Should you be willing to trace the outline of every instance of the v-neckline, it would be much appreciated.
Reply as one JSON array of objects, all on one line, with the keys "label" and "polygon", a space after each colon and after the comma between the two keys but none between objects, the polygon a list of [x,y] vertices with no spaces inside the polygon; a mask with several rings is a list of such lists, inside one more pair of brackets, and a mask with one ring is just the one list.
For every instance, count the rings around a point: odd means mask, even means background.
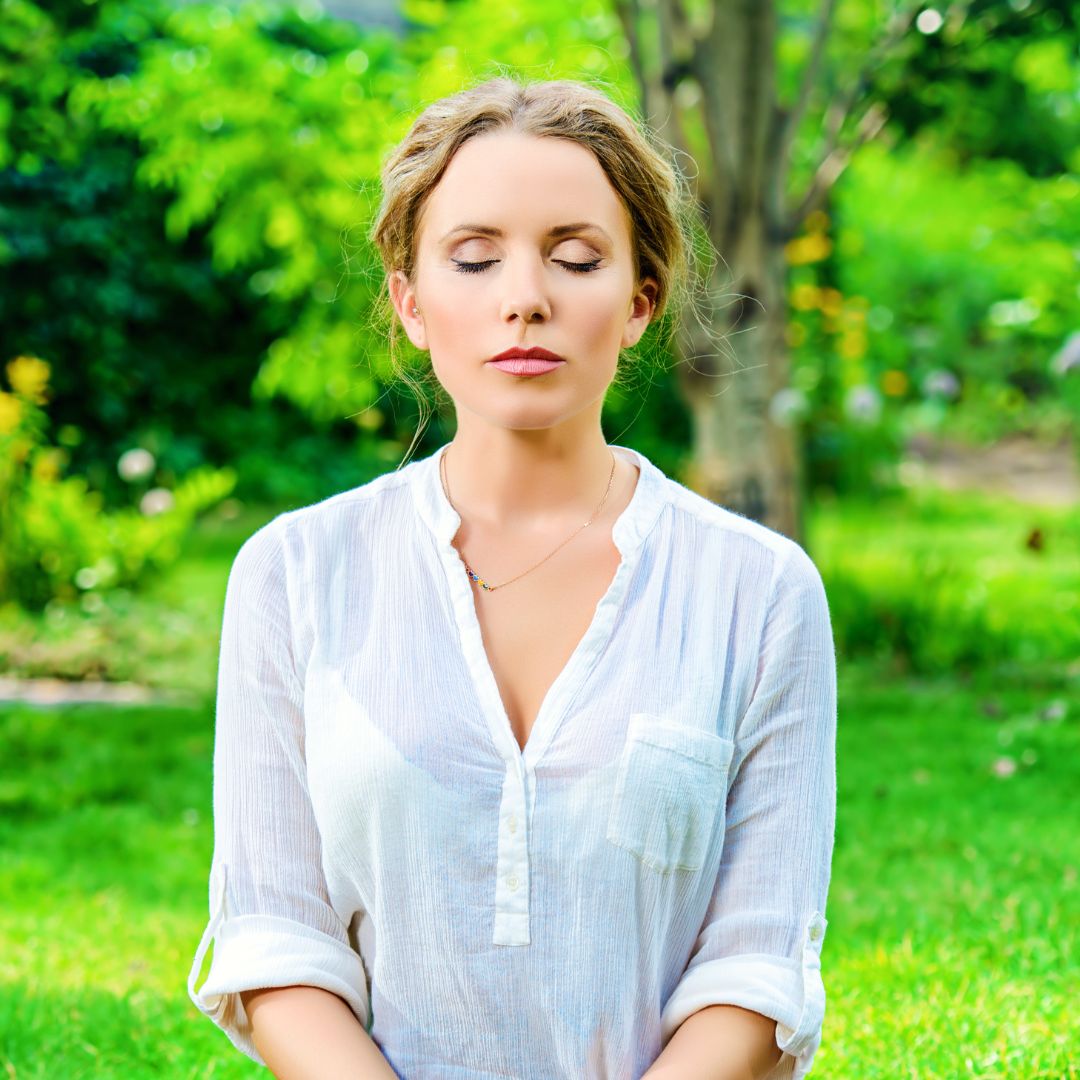
[{"label": "v-neckline", "polygon": [[639,471],[632,496],[612,526],[612,540],[621,557],[614,574],[596,607],[587,628],[544,694],[522,749],[518,743],[483,640],[472,583],[468,579],[464,562],[451,541],[460,527],[460,518],[447,499],[439,475],[440,457],[448,449],[447,443],[421,463],[429,468],[428,509],[434,513],[441,560],[464,655],[493,740],[503,758],[531,772],[552,740],[560,721],[610,640],[614,624],[634,566],[639,545],[659,510],[652,464],[634,449],[612,445],[613,450],[628,453]]}]

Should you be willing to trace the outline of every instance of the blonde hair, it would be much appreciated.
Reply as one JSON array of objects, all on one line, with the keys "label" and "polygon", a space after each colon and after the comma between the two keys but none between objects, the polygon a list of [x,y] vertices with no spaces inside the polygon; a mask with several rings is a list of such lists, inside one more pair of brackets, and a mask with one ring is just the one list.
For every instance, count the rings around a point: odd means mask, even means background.
[{"label": "blonde hair", "polygon": [[[694,207],[686,185],[657,136],[635,120],[601,90],[574,80],[528,81],[500,75],[436,101],[423,110],[383,164],[381,174],[382,199],[369,237],[380,254],[386,277],[398,270],[413,280],[418,228],[425,201],[442,177],[456,151],[471,137],[506,130],[539,137],[552,137],[575,141],[592,151],[629,213],[636,280],[652,277],[657,283],[653,320],[656,324],[667,311],[677,311],[693,291]],[[389,321],[390,357],[396,375],[422,393],[423,387],[400,362],[395,349],[400,328],[385,286],[379,301],[382,315]]]}]

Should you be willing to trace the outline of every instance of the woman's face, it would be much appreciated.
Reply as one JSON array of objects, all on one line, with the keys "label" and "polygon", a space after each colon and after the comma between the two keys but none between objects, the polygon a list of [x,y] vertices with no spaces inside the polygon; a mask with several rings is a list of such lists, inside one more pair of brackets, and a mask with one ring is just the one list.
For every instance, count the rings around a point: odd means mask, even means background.
[{"label": "woman's face", "polygon": [[[455,403],[460,422],[467,411],[498,427],[525,429],[549,428],[592,407],[598,419],[605,392],[614,377],[620,349],[638,341],[654,311],[655,281],[635,282],[629,215],[595,156],[585,146],[563,139],[499,132],[470,138],[457,152],[424,206],[417,243],[414,279],[410,283],[399,270],[390,277],[392,302],[413,344],[430,352],[434,373]],[[529,376],[507,372],[490,361],[510,348],[545,348],[565,361],[543,374]]]}]

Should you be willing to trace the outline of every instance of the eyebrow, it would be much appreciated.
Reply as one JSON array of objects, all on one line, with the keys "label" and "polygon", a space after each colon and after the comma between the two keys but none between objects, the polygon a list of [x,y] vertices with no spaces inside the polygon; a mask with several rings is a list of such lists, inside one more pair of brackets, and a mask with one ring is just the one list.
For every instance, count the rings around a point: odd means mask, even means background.
[{"label": "eyebrow", "polygon": [[[604,229],[596,224],[588,222],[578,222],[554,227],[546,234],[552,238],[559,238],[569,235],[589,230],[599,232],[610,241],[610,237]],[[452,229],[442,237],[443,242],[458,232],[473,232],[481,235],[493,237],[504,237],[503,231],[494,227],[477,224],[461,224]]]}]

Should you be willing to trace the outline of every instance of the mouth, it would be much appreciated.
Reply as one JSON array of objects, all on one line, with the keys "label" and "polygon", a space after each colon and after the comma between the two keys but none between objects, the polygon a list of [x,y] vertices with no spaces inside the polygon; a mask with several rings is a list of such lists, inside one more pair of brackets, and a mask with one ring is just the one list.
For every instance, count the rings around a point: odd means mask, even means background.
[{"label": "mouth", "polygon": [[548,350],[536,347],[526,349],[511,348],[492,358],[488,363],[500,370],[512,375],[521,376],[543,375],[567,363],[563,358]]}]

